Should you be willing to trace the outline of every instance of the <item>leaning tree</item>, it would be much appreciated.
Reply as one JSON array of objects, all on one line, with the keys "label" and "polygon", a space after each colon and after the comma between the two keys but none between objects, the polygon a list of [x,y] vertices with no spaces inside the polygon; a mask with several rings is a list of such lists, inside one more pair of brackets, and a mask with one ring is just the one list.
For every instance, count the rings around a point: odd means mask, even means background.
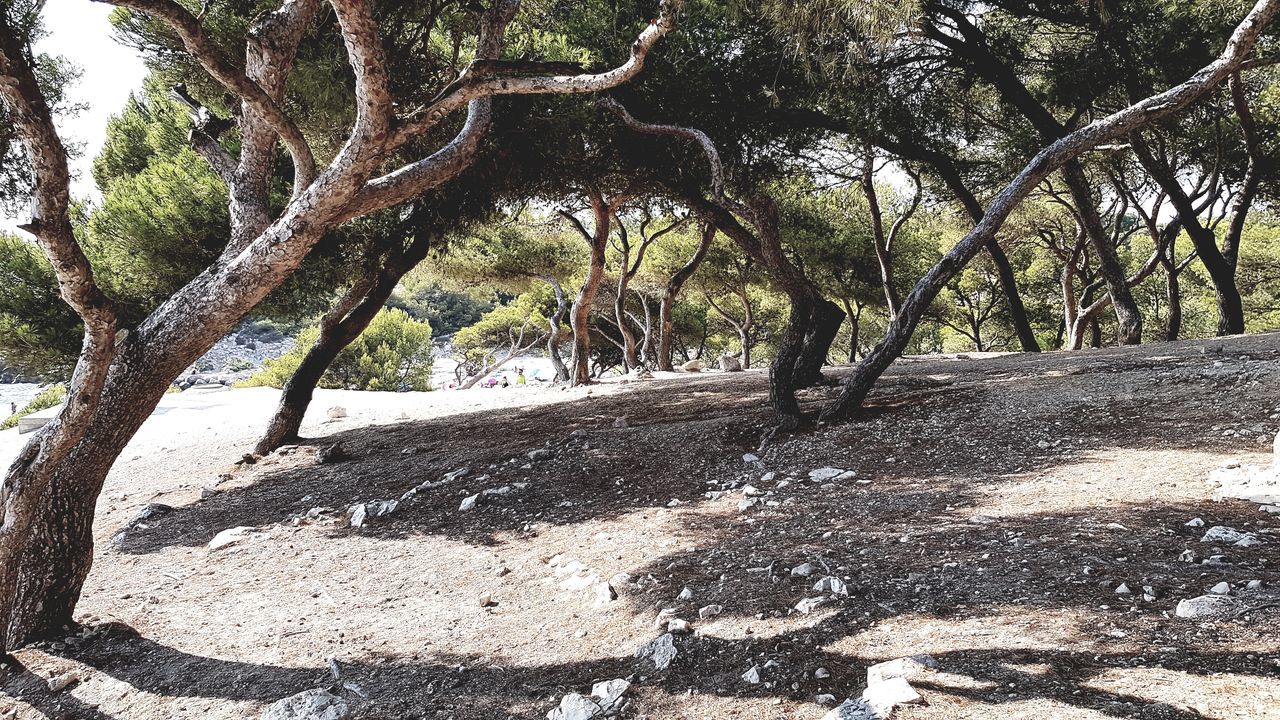
[{"label": "leaning tree", "polygon": [[[387,65],[376,4],[351,0],[329,0],[351,68],[354,119],[345,142],[319,158],[284,97],[293,62],[303,38],[327,17],[320,0],[291,0],[257,18],[244,34],[244,60],[238,63],[206,31],[201,18],[173,0],[117,0],[113,4],[162,20],[181,41],[185,51],[235,103],[236,144],[221,139],[213,112],[197,113],[211,122],[193,128],[191,145],[229,186],[230,238],[218,258],[138,324],[126,327],[111,299],[103,292],[73,230],[67,157],[23,29],[32,20],[9,9],[0,14],[0,97],[22,140],[33,186],[32,217],[22,228],[35,236],[53,266],[62,296],[84,321],[82,352],[71,377],[65,409],[24,447],[6,473],[0,495],[0,649],[14,648],[68,625],[92,560],[92,524],[96,500],[110,467],[176,377],[287,278],[325,235],[344,222],[404,203],[446,183],[468,167],[495,111],[492,97],[504,95],[593,93],[635,78],[655,44],[674,29],[679,0],[664,0],[659,15],[639,34],[623,64],[599,73],[549,74],[537,63],[501,60],[507,27],[519,9],[519,0],[498,0],[480,18],[473,58],[456,79],[428,101],[401,103]],[[401,153],[465,108],[467,121],[453,138],[430,154],[405,161]],[[287,150],[292,172],[278,175],[275,160],[278,141]],[[289,185],[284,205],[273,202],[273,183],[284,179]]]}]

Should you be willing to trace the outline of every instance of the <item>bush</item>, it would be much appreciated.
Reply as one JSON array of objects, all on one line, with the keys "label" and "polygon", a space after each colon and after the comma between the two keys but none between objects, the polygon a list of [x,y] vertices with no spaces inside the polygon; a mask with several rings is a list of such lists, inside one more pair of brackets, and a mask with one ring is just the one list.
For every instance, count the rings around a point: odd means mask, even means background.
[{"label": "bush", "polygon": [[[383,309],[360,336],[340,353],[321,380],[320,387],[378,391],[429,391],[433,358],[430,323],[416,320],[400,309]],[[244,382],[242,386],[265,386],[281,388],[296,371],[306,354],[318,339],[319,329],[312,327],[301,332],[293,349],[278,359],[265,361],[264,368]]]},{"label": "bush", "polygon": [[66,387],[62,384],[56,384],[47,387],[39,393],[23,408],[0,424],[0,430],[6,430],[16,427],[19,419],[36,412],[56,406],[63,402],[66,396]]}]

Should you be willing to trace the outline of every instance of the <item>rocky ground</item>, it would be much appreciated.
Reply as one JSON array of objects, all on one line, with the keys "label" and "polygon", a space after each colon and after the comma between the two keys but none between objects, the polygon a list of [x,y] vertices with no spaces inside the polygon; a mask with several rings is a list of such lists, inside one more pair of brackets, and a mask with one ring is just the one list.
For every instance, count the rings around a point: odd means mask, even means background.
[{"label": "rocky ground", "polygon": [[[259,461],[234,465],[271,407],[266,391],[224,391],[256,400],[178,435],[179,410],[153,420],[111,474],[99,507],[97,560],[80,608],[81,629],[16,655],[3,672],[0,718],[252,718],[295,692],[358,718],[541,719],[590,695],[623,718],[822,719],[836,703],[862,694],[873,665],[919,654],[930,658],[872,670],[873,689],[904,675],[921,700],[895,711],[906,720],[969,718],[1280,718],[1279,516],[1261,511],[1257,502],[1214,500],[1209,473],[1232,463],[1267,463],[1280,419],[1280,336],[1034,356],[907,359],[892,368],[859,421],[759,443],[769,418],[762,372],[668,376],[583,390],[471,391],[385,398],[363,411],[358,394],[320,396],[304,432],[315,439]],[[833,389],[807,390],[805,404],[815,408]],[[319,464],[316,450],[342,444]]]}]

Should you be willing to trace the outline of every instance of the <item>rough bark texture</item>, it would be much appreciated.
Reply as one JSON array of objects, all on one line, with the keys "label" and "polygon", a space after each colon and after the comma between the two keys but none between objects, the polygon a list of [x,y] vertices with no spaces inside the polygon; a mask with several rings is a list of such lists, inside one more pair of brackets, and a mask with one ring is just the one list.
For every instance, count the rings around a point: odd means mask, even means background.
[{"label": "rough bark texture", "polygon": [[[292,273],[329,229],[348,218],[398,204],[455,177],[471,160],[494,95],[596,92],[635,77],[656,41],[673,29],[678,2],[664,2],[660,15],[641,34],[624,65],[597,75],[492,77],[450,93],[427,110],[428,120],[396,121],[372,3],[330,0],[354,75],[355,117],[349,140],[319,173],[302,133],[271,94],[285,83],[297,44],[319,8],[317,0],[291,0],[255,23],[247,48],[249,75],[237,69],[205,34],[198,18],[172,0],[121,0],[117,4],[144,12],[167,24],[199,64],[245,107],[240,166],[255,168],[241,188],[233,188],[231,250],[166,301],[130,333],[117,332],[114,312],[94,283],[92,270],[71,233],[67,158],[18,36],[0,19],[0,95],[28,147],[36,184],[37,216],[25,228],[37,237],[57,276],[64,297],[86,323],[85,341],[62,414],[33,437],[6,473],[0,497],[0,653],[55,632],[70,621],[92,559],[92,524],[97,497],[112,463],[152,411],[174,378],[203,354]],[[467,127],[436,154],[380,178],[371,178],[399,148],[463,106],[469,107]],[[276,136],[282,139],[293,161],[294,192],[285,209],[265,223],[247,203],[268,208],[267,184],[254,184],[262,167],[269,176]],[[501,48],[503,30],[519,5],[516,0],[499,0],[485,13],[479,53]],[[195,138],[217,172],[224,175],[231,166],[216,144]],[[270,130],[253,131],[258,119]]]},{"label": "rough bark texture", "polygon": [[576,386],[591,383],[590,356],[590,330],[589,317],[597,296],[604,273],[607,246],[610,233],[612,208],[598,192],[593,191],[589,194],[593,218],[593,227],[589,231],[570,213],[562,213],[571,223],[588,244],[590,256],[587,275],[573,303],[570,315],[570,322],[573,333],[573,349],[570,365],[570,384]]},{"label": "rough bark texture", "polygon": [[995,198],[983,219],[937,264],[927,272],[904,301],[901,315],[889,327],[884,340],[865,358],[846,382],[839,396],[823,413],[822,418],[829,421],[849,416],[859,408],[877,379],[901,353],[928,306],[949,280],[959,273],[970,259],[992,240],[1009,215],[1032,190],[1062,165],[1097,145],[1119,138],[1183,109],[1228,78],[1251,53],[1262,31],[1280,10],[1280,0],[1260,0],[1236,29],[1218,58],[1184,82],[1077,130],[1045,147],[1028,164]]}]

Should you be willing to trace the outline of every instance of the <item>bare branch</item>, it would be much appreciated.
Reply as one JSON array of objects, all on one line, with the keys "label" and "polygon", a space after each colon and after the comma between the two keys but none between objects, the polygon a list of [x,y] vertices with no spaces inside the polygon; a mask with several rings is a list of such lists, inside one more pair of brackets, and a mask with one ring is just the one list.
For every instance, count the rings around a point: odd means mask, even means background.
[{"label": "bare branch", "polygon": [[596,102],[599,106],[616,116],[628,128],[639,133],[671,136],[691,141],[700,145],[710,165],[712,190],[716,199],[724,199],[724,168],[717,148],[709,136],[699,129],[670,125],[644,123],[632,116],[626,108],[612,98],[602,97]]}]

